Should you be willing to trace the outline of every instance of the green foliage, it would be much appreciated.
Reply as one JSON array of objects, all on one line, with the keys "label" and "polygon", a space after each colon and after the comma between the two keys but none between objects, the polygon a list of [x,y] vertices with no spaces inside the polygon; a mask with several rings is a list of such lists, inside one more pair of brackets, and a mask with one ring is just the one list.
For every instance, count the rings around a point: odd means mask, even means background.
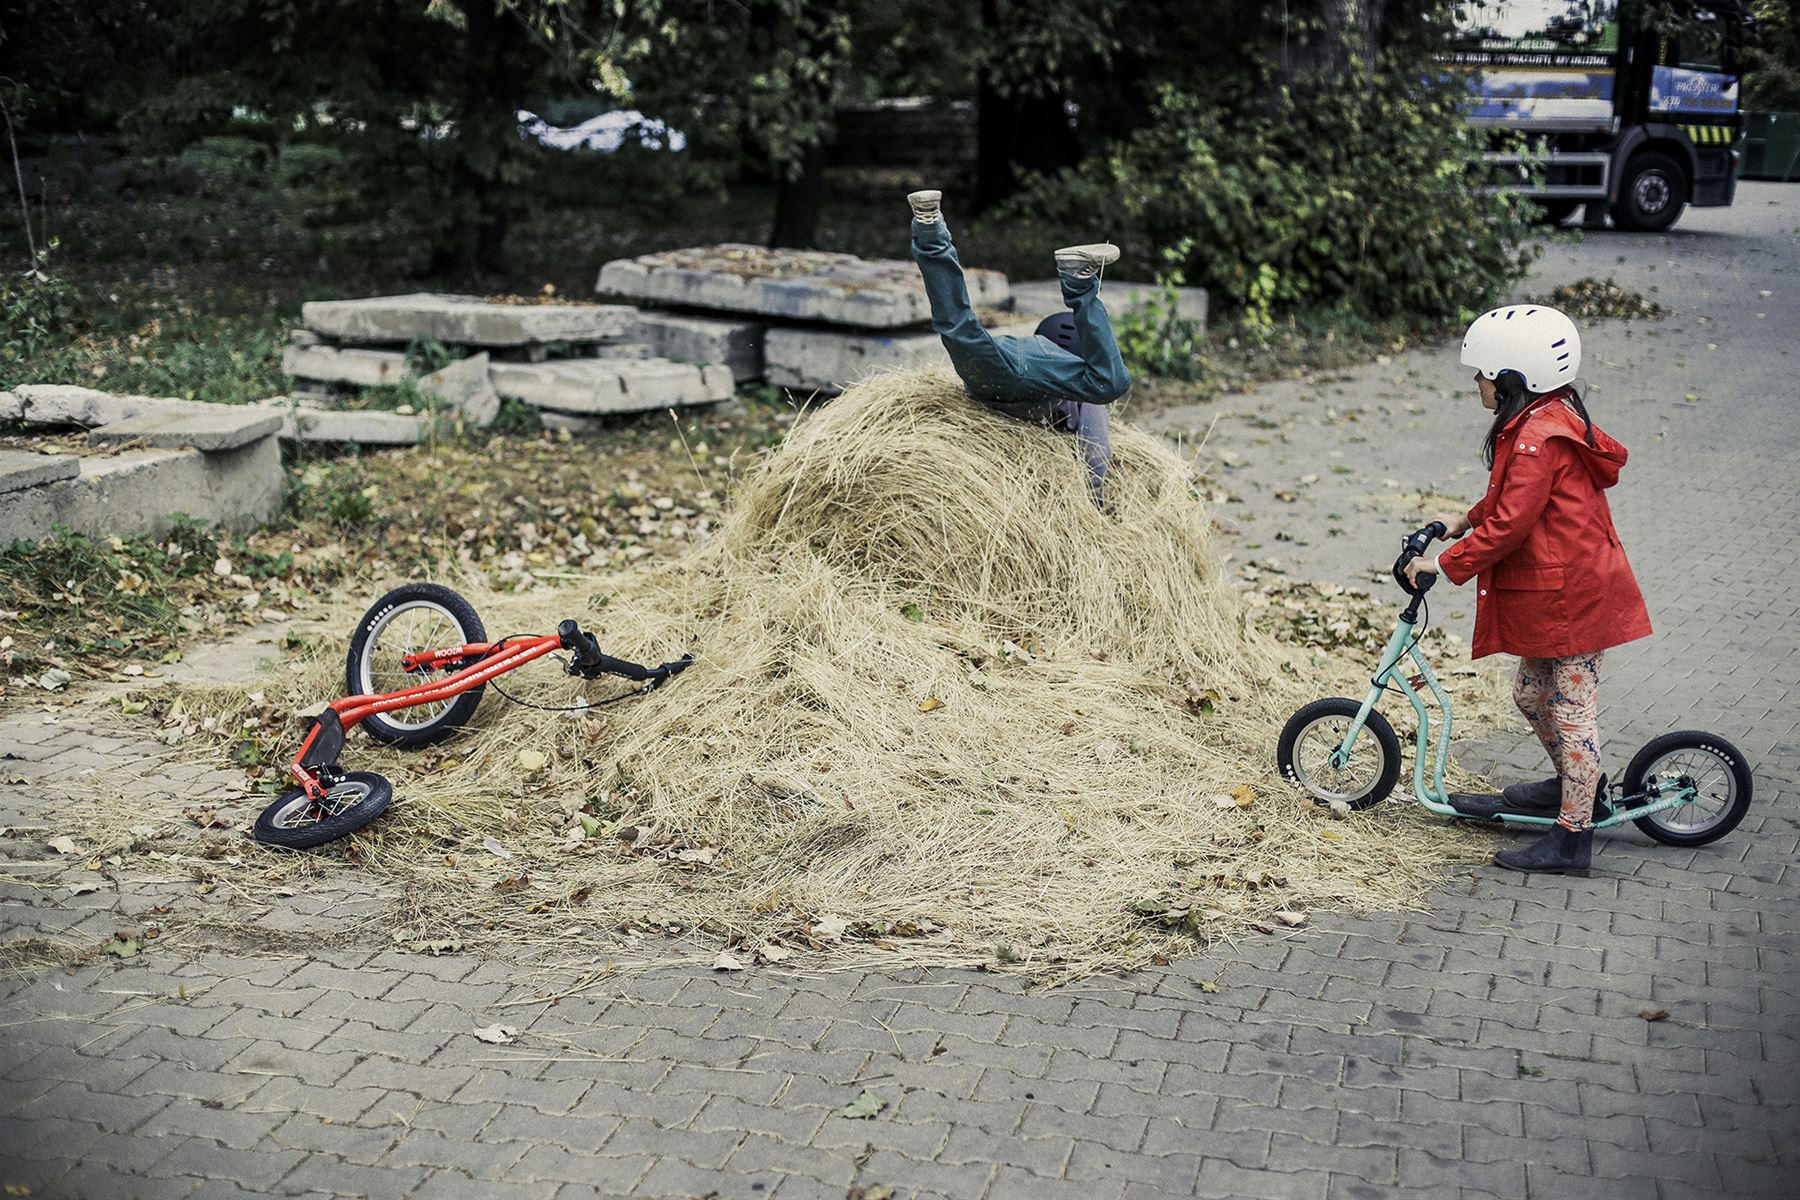
[{"label": "green foliage", "polygon": [[314,520],[322,518],[339,526],[365,526],[374,518],[380,489],[355,458],[331,462],[317,462],[287,476],[287,515],[294,520]]},{"label": "green foliage", "polygon": [[1755,0],[1752,9],[1757,21],[1757,35],[1745,53],[1744,108],[1755,111],[1800,111],[1800,6],[1792,0]]},{"label": "green foliage", "polygon": [[1180,315],[1177,289],[1183,282],[1178,269],[1159,278],[1157,294],[1139,306],[1127,309],[1113,317],[1114,332],[1123,358],[1132,372],[1186,381],[1198,380],[1202,374],[1201,354],[1203,349],[1204,331],[1200,324]]},{"label": "green foliage", "polygon": [[1446,322],[1468,319],[1521,274],[1526,264],[1527,210],[1517,195],[1482,191],[1479,161],[1482,145],[1457,112],[1454,92],[1419,79],[1416,64],[1396,63],[1382,72],[1354,68],[1334,87],[1300,97],[1283,90],[1266,106],[1222,111],[1174,89],[1163,89],[1150,122],[1108,158],[1035,186],[1013,206],[1014,215],[1042,221],[1066,212],[1106,213],[1115,238],[1142,255],[1162,251],[1253,331],[1268,328],[1278,314],[1307,309],[1339,310],[1370,320],[1403,317]]},{"label": "green foliage", "polygon": [[74,298],[70,285],[49,271],[50,250],[58,244],[53,238],[48,249],[39,249],[36,262],[28,269],[15,275],[0,276],[0,367],[10,379],[23,364],[28,363],[47,351],[64,334],[74,315]]}]

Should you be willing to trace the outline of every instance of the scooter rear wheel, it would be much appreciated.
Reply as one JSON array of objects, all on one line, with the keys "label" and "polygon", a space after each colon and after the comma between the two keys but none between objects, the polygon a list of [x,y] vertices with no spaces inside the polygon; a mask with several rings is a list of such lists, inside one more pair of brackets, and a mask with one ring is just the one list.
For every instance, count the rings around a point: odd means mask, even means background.
[{"label": "scooter rear wheel", "polygon": [[1400,772],[1401,756],[1398,739],[1389,721],[1378,711],[1370,711],[1363,730],[1369,737],[1359,737],[1349,762],[1342,770],[1332,767],[1328,756],[1340,746],[1362,704],[1350,698],[1331,698],[1313,702],[1299,709],[1285,724],[1277,747],[1277,764],[1284,778],[1320,803],[1341,802],[1358,811],[1372,806],[1390,795]]},{"label": "scooter rear wheel", "polygon": [[1665,844],[1686,847],[1702,846],[1725,836],[1743,820],[1752,797],[1753,778],[1743,755],[1729,741],[1704,731],[1689,730],[1667,733],[1649,741],[1631,760],[1623,780],[1625,796],[1640,796],[1653,780],[1671,780],[1686,776],[1692,780],[1698,792],[1695,801],[1637,818],[1634,823],[1649,837]]}]

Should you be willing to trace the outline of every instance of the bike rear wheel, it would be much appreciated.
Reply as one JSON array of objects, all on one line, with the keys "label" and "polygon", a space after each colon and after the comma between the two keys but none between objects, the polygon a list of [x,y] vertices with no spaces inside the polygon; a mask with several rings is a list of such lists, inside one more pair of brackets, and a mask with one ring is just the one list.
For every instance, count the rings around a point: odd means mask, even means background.
[{"label": "bike rear wheel", "polygon": [[1359,701],[1347,698],[1331,698],[1313,702],[1299,709],[1285,724],[1277,747],[1277,764],[1284,778],[1320,803],[1341,802],[1358,811],[1374,805],[1390,795],[1400,772],[1401,757],[1398,739],[1389,721],[1378,711],[1370,711],[1364,726],[1365,737],[1359,737],[1345,766],[1340,770],[1329,763],[1330,755],[1338,749],[1361,708]]},{"label": "bike rear wheel", "polygon": [[1637,818],[1634,823],[1649,837],[1665,844],[1687,847],[1703,845],[1724,837],[1744,819],[1752,797],[1753,779],[1743,755],[1729,741],[1704,731],[1688,730],[1661,735],[1647,743],[1633,758],[1622,781],[1626,797],[1642,795],[1652,781],[1692,780],[1697,794],[1692,802]]},{"label": "bike rear wheel", "polygon": [[[372,606],[359,623],[350,643],[346,666],[346,689],[351,695],[370,695],[396,691],[429,682],[433,675],[406,672],[402,667],[402,656],[418,651],[444,648],[487,640],[483,624],[469,602],[449,588],[433,584],[408,584],[389,592]],[[377,741],[409,748],[428,745],[454,733],[472,717],[481,699],[481,685],[457,696],[367,717],[360,724]]]}]

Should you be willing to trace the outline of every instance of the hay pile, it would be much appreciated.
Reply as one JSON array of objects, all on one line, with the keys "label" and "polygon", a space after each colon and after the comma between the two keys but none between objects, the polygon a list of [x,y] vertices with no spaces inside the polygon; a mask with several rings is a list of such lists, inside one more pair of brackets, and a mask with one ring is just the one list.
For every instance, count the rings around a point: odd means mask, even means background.
[{"label": "hay pile", "polygon": [[[1091,506],[1073,439],[988,414],[947,374],[893,373],[870,378],[804,421],[739,491],[719,536],[673,567],[605,581],[602,594],[567,589],[504,597],[466,588],[492,635],[546,628],[574,614],[615,654],[652,662],[692,649],[698,665],[650,697],[580,714],[540,712],[486,700],[472,730],[427,754],[399,755],[354,736],[344,761],[394,778],[397,801],[350,855],[255,853],[257,870],[370,872],[405,885],[395,927],[400,940],[533,943],[567,957],[596,957],[673,933],[706,932],[688,948],[710,960],[724,942],[742,964],[816,950],[914,962],[1010,964],[1053,975],[1124,966],[1310,908],[1392,909],[1416,903],[1442,863],[1485,853],[1487,838],[1450,830],[1401,802],[1339,820],[1279,783],[1271,759],[1281,723],[1304,700],[1366,687],[1365,659],[1327,661],[1258,630],[1209,548],[1209,520],[1187,466],[1154,436],[1117,427],[1107,512]],[[278,709],[313,713],[341,687],[342,637],[370,597],[361,597],[316,645],[297,686],[258,683]],[[503,678],[512,693],[539,704],[569,704],[577,686],[546,667]],[[222,713],[242,697],[193,702]],[[621,689],[588,684],[596,699]]]}]

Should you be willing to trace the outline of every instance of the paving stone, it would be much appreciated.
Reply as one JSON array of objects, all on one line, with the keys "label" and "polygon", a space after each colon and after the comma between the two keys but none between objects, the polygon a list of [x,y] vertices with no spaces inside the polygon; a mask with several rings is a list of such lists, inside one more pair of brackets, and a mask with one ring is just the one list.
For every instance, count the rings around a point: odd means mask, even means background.
[{"label": "paving stone", "polygon": [[556,359],[537,364],[497,362],[492,365],[491,378],[499,394],[542,409],[578,416],[646,411],[666,407],[720,402],[731,397],[734,384],[728,368],[715,365],[696,365],[661,359],[589,359]]},{"label": "paving stone", "polygon": [[632,337],[648,343],[653,356],[694,364],[724,364],[737,382],[751,382],[764,378],[764,339],[768,324],[758,321],[695,316],[642,308],[637,314]]},{"label": "paving stone", "polygon": [[212,412],[193,412],[175,416],[150,413],[107,424],[90,430],[89,445],[104,446],[135,442],[158,448],[176,448],[189,447],[209,453],[240,448],[275,434],[281,427],[281,419],[252,406],[215,405]]},{"label": "paving stone", "polygon": [[302,305],[302,319],[307,329],[324,336],[349,341],[398,344],[429,340],[457,346],[514,347],[540,343],[601,341],[629,336],[636,313],[629,307],[613,305],[495,303],[483,297],[420,293],[360,299],[310,302]]},{"label": "paving stone", "polygon": [[[849,255],[814,251],[773,250],[753,245],[727,244],[663,252],[604,264],[596,286],[599,295],[686,308],[885,329],[929,322],[930,312],[918,266],[907,260],[868,260]],[[972,269],[964,271],[971,299],[977,307],[1003,307],[1009,298],[1005,277],[997,272]]]},{"label": "paving stone", "polygon": [[290,345],[284,349],[282,367],[284,373],[296,379],[361,387],[394,386],[412,377],[412,368],[405,352],[355,347],[342,347],[316,343],[308,345]]},{"label": "paving stone", "polygon": [[420,390],[441,400],[470,424],[478,428],[488,428],[500,412],[501,399],[490,378],[490,360],[487,352],[481,352],[421,377],[417,383]]},{"label": "paving stone", "polygon": [[281,440],[368,445],[413,445],[423,440],[430,421],[426,417],[376,410],[335,410],[301,406],[278,397],[259,407],[282,414],[282,422],[278,434]]},{"label": "paving stone", "polygon": [[0,492],[15,491],[77,476],[80,470],[79,461],[75,456],[0,449]]}]

